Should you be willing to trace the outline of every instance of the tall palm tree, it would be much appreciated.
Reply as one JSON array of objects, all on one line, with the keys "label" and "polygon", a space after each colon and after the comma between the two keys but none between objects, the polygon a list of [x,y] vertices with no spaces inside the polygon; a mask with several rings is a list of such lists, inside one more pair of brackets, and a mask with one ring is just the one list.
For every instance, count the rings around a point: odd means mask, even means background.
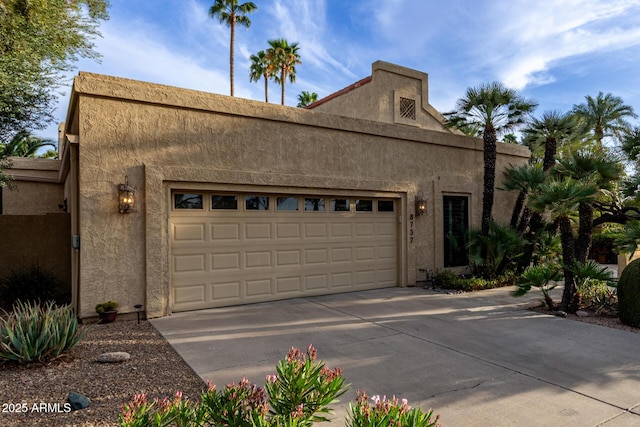
[{"label": "tall palm tree", "polygon": [[[562,113],[556,110],[543,113],[540,118],[536,118],[523,130],[524,136],[523,141],[535,154],[539,147],[543,147],[542,166],[543,170],[546,174],[555,166],[559,148],[568,147],[576,143],[582,143],[588,132],[586,128],[573,113]],[[541,212],[530,212],[527,208],[518,229],[523,231],[528,230],[525,236],[530,241],[534,241],[537,237],[544,224]],[[532,251],[523,258],[528,259],[533,257]],[[535,245],[530,245],[528,250],[533,251]]]},{"label": "tall palm tree", "polygon": [[585,96],[586,102],[578,105],[574,105],[573,112],[584,121],[591,131],[596,144],[596,151],[603,151],[603,139],[606,137],[613,137],[620,141],[623,133],[627,131],[631,128],[630,124],[625,120],[628,118],[636,118],[637,116],[631,106],[625,105],[622,99],[609,93],[605,94],[601,92],[594,98],[590,96]]},{"label": "tall palm tree", "polygon": [[[28,157],[32,158],[37,157],[44,157],[37,155],[38,149],[49,146],[55,148],[56,144],[51,139],[43,139],[33,135],[29,132],[25,130],[21,130],[15,134],[13,138],[6,144],[0,144],[0,157]],[[46,157],[50,158],[51,154],[47,154]]]},{"label": "tall palm tree", "polygon": [[270,47],[267,53],[270,57],[273,63],[277,65],[280,73],[279,77],[275,77],[276,82],[281,85],[281,104],[285,105],[285,83],[288,77],[291,83],[295,82],[296,76],[296,65],[302,63],[300,59],[298,43],[289,44],[286,39],[276,39],[268,41]]},{"label": "tall palm tree", "polygon": [[525,164],[527,165],[515,166],[511,165],[506,168],[504,172],[505,178],[502,189],[509,191],[512,190],[519,190],[519,195],[513,210],[510,226],[515,229],[517,226],[520,214],[525,204],[528,194],[535,190],[544,181],[545,175],[539,164]]},{"label": "tall palm tree", "polygon": [[209,11],[209,16],[213,18],[217,17],[221,23],[225,24],[230,27],[230,95],[234,97],[234,55],[235,33],[235,26],[238,24],[249,28],[251,24],[250,20],[246,15],[257,10],[257,6],[252,2],[247,2],[242,4],[238,4],[238,0],[215,0]]},{"label": "tall palm tree", "polygon": [[517,91],[507,88],[498,81],[467,89],[466,95],[458,100],[454,111],[445,114],[448,126],[455,127],[462,129],[477,126],[481,128],[484,148],[484,177],[481,224],[481,233],[486,236],[489,231],[489,224],[492,217],[492,211],[494,199],[496,164],[496,148],[497,136],[513,129],[525,123],[529,115],[537,105],[535,101],[523,98]]},{"label": "tall palm tree", "polygon": [[[567,177],[585,183],[591,183],[599,193],[602,190],[610,190],[614,188],[615,182],[619,181],[623,172],[623,165],[618,161],[600,153],[576,152],[570,156],[560,161],[552,171],[552,174]],[[585,262],[591,245],[594,215],[593,198],[580,201],[578,206],[579,224],[576,245],[576,261]]]},{"label": "tall palm tree", "polygon": [[559,226],[563,253],[564,287],[560,310],[567,312],[576,310],[576,288],[573,271],[575,262],[575,242],[570,217],[575,211],[580,203],[590,199],[596,194],[597,190],[595,185],[574,180],[570,178],[561,178],[555,177],[545,182],[538,187],[538,191],[530,195],[529,204],[532,208],[540,212],[548,211],[557,222]]},{"label": "tall palm tree", "polygon": [[317,101],[318,97],[317,93],[313,92],[303,91],[298,95],[298,101],[297,107],[302,108],[303,108]]},{"label": "tall palm tree", "polygon": [[260,78],[264,78],[265,102],[268,102],[268,80],[274,76],[274,72],[275,66],[271,61],[268,54],[262,50],[255,55],[250,56],[251,63],[250,70],[250,81],[258,82]]},{"label": "tall palm tree", "polygon": [[578,118],[572,113],[562,113],[556,110],[546,112],[539,118],[534,118],[528,126],[523,130],[524,136],[524,144],[533,149],[538,146],[544,147],[543,168],[545,172],[549,171],[555,164],[559,145],[562,146],[567,143],[584,138],[588,132],[584,126],[579,126]]},{"label": "tall palm tree", "polygon": [[624,155],[626,155],[628,161],[632,162],[632,163],[635,168],[637,173],[640,172],[640,127],[637,126],[624,133],[621,143],[621,150]]}]

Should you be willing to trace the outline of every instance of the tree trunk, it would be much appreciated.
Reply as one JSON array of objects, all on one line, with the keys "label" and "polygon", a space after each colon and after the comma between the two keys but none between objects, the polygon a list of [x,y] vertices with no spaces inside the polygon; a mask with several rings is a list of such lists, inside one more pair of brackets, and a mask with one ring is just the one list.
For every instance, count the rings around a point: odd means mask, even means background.
[{"label": "tree trunk", "polygon": [[285,88],[286,72],[283,65],[281,75],[281,105],[285,106]]},{"label": "tree trunk", "polygon": [[483,136],[483,140],[484,150],[483,154],[484,160],[484,173],[483,196],[482,205],[481,232],[483,236],[487,236],[489,232],[489,226],[492,216],[492,209],[494,201],[495,182],[496,162],[496,145],[497,139],[495,130],[491,124],[487,124]]},{"label": "tree trunk", "polygon": [[587,202],[581,202],[578,207],[579,217],[579,223],[578,236],[576,246],[576,260],[580,262],[585,262],[587,258],[592,241],[593,219],[593,208],[591,204]]},{"label": "tree trunk", "polygon": [[532,213],[531,209],[527,206],[525,205],[518,223],[517,227],[517,231],[521,233],[524,233],[529,225]]},{"label": "tree trunk", "polygon": [[565,312],[574,312],[578,309],[575,305],[576,291],[573,269],[575,262],[575,243],[570,220],[568,216],[565,215],[558,217],[563,253],[564,287],[560,309]]},{"label": "tree trunk", "polygon": [[518,225],[518,221],[522,212],[524,204],[527,195],[527,191],[521,190],[518,195],[512,214],[510,225],[511,228],[516,229]]},{"label": "tree trunk", "polygon": [[268,77],[265,73],[264,77],[265,83],[265,102],[268,103]]},{"label": "tree trunk", "polygon": [[235,31],[235,16],[231,16],[230,35],[230,91],[230,96],[234,97],[234,53]]},{"label": "tree trunk", "polygon": [[550,170],[554,166],[556,161],[557,143],[556,139],[552,137],[546,138],[545,146],[545,150],[543,162],[543,170],[546,172]]}]

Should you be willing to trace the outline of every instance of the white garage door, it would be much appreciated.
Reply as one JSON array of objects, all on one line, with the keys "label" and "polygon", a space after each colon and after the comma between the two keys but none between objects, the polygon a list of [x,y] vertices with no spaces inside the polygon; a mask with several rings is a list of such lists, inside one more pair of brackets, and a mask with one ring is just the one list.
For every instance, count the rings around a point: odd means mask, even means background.
[{"label": "white garage door", "polygon": [[359,197],[226,193],[185,191],[172,193],[171,227],[171,261],[172,311],[183,311],[299,297],[397,286],[397,200]]}]

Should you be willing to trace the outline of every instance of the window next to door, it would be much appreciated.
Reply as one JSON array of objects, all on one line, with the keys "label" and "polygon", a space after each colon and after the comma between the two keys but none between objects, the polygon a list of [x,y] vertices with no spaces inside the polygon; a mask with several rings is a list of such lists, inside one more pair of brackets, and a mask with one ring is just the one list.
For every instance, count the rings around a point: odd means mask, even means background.
[{"label": "window next to door", "polygon": [[465,247],[467,238],[469,218],[468,209],[468,196],[443,196],[444,236],[444,267],[468,266],[468,253]]}]

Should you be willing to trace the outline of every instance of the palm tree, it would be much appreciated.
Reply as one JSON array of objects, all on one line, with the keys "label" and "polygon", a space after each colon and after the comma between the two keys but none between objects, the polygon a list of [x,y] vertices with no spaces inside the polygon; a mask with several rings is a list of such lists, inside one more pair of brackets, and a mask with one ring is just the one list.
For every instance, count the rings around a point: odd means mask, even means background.
[{"label": "palm tree", "polygon": [[563,253],[564,287],[560,310],[567,312],[576,310],[576,289],[573,272],[575,261],[575,242],[570,217],[575,211],[580,203],[590,199],[596,194],[597,190],[595,185],[566,178],[554,177],[540,185],[537,192],[529,196],[529,203],[532,208],[540,212],[548,211],[557,222],[559,226]]},{"label": "palm tree", "polygon": [[317,93],[313,92],[302,91],[298,96],[298,101],[297,107],[303,108],[317,101],[318,97]]},{"label": "palm tree", "polygon": [[217,17],[221,23],[223,23],[230,27],[230,95],[234,97],[234,55],[235,33],[235,26],[238,24],[249,28],[251,23],[250,19],[245,15],[255,11],[258,7],[252,2],[247,2],[239,5],[237,0],[215,0],[209,11],[209,16],[212,18]]},{"label": "palm tree", "polygon": [[557,155],[558,147],[570,142],[581,139],[586,136],[587,131],[584,127],[580,127],[576,116],[572,113],[562,113],[556,110],[545,112],[540,118],[536,118],[523,130],[524,136],[524,144],[532,148],[532,152],[538,146],[544,146],[543,169],[546,173],[555,165]]},{"label": "palm tree", "polygon": [[494,199],[496,163],[496,148],[497,136],[524,124],[529,115],[538,104],[534,101],[523,98],[517,91],[504,87],[500,82],[494,82],[467,89],[464,97],[458,100],[454,111],[445,114],[447,125],[461,129],[477,126],[483,130],[484,160],[484,178],[481,225],[481,233],[486,236],[489,231],[489,224],[492,217],[492,210]]},{"label": "palm tree", "polygon": [[[37,155],[37,151],[41,148],[49,146],[55,148],[56,144],[51,139],[43,139],[33,135],[24,129],[15,134],[13,138],[6,144],[0,144],[0,157],[27,157],[32,158],[41,156]],[[46,158],[50,158],[50,154],[45,154]]]},{"label": "palm tree", "polygon": [[589,96],[585,96],[586,102],[578,105],[574,105],[573,111],[578,117],[584,121],[591,131],[596,144],[596,151],[603,151],[603,139],[606,137],[613,137],[620,140],[623,133],[628,131],[631,127],[625,119],[637,117],[632,107],[624,104],[622,99],[609,93],[605,94],[599,92],[596,98]]},{"label": "palm tree", "polygon": [[269,55],[265,51],[261,50],[255,55],[250,56],[251,63],[250,70],[250,81],[258,82],[260,78],[264,78],[265,90],[265,102],[268,102],[268,80],[274,76],[274,64],[270,60]]},{"label": "palm tree", "polygon": [[290,83],[295,82],[296,74],[296,65],[301,63],[300,56],[298,52],[299,48],[298,43],[292,43],[290,46],[286,39],[276,39],[268,41],[270,47],[267,52],[273,63],[277,65],[281,75],[275,77],[276,82],[281,85],[281,104],[284,105],[285,101],[285,83],[288,76]]},{"label": "palm tree", "polygon": [[[614,185],[620,178],[623,172],[623,167],[620,162],[599,153],[575,152],[570,156],[561,160],[553,170],[552,174],[571,178],[584,183],[590,183],[599,191],[613,189]],[[580,262],[585,262],[591,245],[594,215],[593,198],[581,201],[578,206],[579,224],[576,245],[576,259]]]},{"label": "palm tree", "polygon": [[621,150],[627,157],[628,161],[632,162],[636,170],[636,172],[640,172],[640,127],[637,126],[624,133],[621,143]]},{"label": "palm tree", "polygon": [[539,164],[528,164],[519,166],[509,165],[504,172],[505,178],[502,189],[509,191],[512,190],[519,190],[519,195],[513,210],[510,225],[514,229],[517,227],[521,212],[525,204],[528,194],[535,190],[544,180],[545,175]]},{"label": "palm tree", "polygon": [[[547,173],[555,165],[559,147],[566,147],[585,138],[588,132],[585,126],[581,126],[577,117],[572,113],[562,113],[558,111],[547,111],[539,118],[535,118],[524,130],[523,142],[535,153],[539,147],[543,147],[544,151],[542,162],[543,171]],[[544,224],[542,215],[538,212],[531,213],[527,207],[518,228],[523,231],[529,228],[525,238],[530,241],[535,241]],[[530,252],[524,259],[531,259],[534,253]],[[532,251],[536,245],[532,244],[527,250]]]}]

